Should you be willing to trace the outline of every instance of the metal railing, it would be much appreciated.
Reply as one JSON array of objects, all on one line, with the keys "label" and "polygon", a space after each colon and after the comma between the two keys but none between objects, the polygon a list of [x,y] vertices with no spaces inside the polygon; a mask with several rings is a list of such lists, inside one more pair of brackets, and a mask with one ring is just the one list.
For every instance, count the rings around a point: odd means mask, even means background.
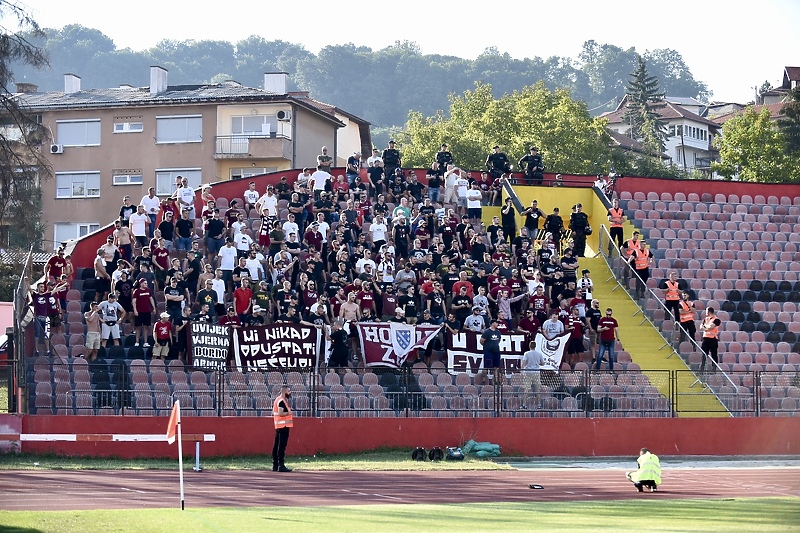
[{"label": "metal railing", "polygon": [[302,417],[508,417],[579,417],[673,417],[703,413],[716,416],[782,416],[800,415],[800,374],[796,372],[746,372],[725,376],[720,372],[709,375],[706,388],[685,387],[695,376],[691,371],[572,371],[504,374],[498,371],[485,377],[449,373],[445,368],[359,369],[333,369],[321,374],[315,371],[255,372],[244,373],[224,370],[204,371],[159,366],[148,369],[144,361],[133,362],[121,360],[89,364],[76,360],[69,364],[38,358],[28,365],[28,381],[33,384],[28,401],[33,414],[149,416],[167,416],[175,399],[180,399],[185,416],[271,416],[273,400],[284,383],[292,386],[294,415]]},{"label": "metal railing", "polygon": [[11,366],[8,381],[8,412],[14,412],[21,413],[26,411],[25,399],[28,391],[28,383],[25,377],[25,362],[26,356],[32,354],[34,350],[30,340],[35,336],[33,332],[35,320],[32,309],[28,302],[29,285],[33,274],[33,249],[32,245],[25,259],[19,281],[15,289],[13,303],[14,301],[13,323],[11,328],[7,328],[7,349],[6,354]]},{"label": "metal railing", "polygon": [[[599,237],[599,250],[613,276],[606,281],[614,281],[618,284],[613,290],[623,289],[640,309],[632,316],[641,316],[640,326],[647,322],[658,331],[663,340],[663,344],[659,350],[669,347],[671,352],[669,356],[678,355],[690,370],[697,373],[693,384],[705,386],[706,376],[717,371],[729,381],[729,385],[734,386],[733,382],[715,361],[705,354],[696,340],[688,337],[677,319],[667,307],[665,303],[649,285],[649,281],[643,281],[629,262],[623,257],[622,252],[611,239],[609,232],[605,225],[601,225]],[[682,343],[687,343],[691,351],[687,351]]]}]

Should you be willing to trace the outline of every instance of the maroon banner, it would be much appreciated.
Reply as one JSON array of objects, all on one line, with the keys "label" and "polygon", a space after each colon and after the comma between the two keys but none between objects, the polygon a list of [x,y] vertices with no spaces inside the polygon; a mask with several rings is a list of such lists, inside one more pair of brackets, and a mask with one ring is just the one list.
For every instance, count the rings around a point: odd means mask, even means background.
[{"label": "maroon banner", "polygon": [[[481,334],[471,331],[461,331],[454,335],[447,331],[447,366],[449,371],[454,374],[466,372],[474,376],[483,370],[483,349],[479,339]],[[522,356],[528,349],[528,343],[527,336],[523,334],[503,334],[500,341],[501,361],[501,368],[511,372],[519,369]]]},{"label": "maroon banner", "polygon": [[443,326],[417,326],[392,322],[390,323],[358,323],[350,324],[357,326],[359,339],[366,366],[384,366],[394,368],[400,368],[411,354],[416,355],[416,350],[425,348],[436,336]]}]

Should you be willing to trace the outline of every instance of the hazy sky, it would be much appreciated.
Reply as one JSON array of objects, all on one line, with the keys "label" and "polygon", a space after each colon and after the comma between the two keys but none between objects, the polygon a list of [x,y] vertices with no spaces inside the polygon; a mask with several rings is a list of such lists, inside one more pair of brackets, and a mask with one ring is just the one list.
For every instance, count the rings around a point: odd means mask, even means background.
[{"label": "hazy sky", "polygon": [[147,49],[163,39],[223,40],[233,42],[254,34],[269,40],[282,40],[302,45],[315,54],[325,45],[351,43],[378,50],[399,41],[416,41],[424,54],[435,53],[473,59],[491,45],[515,58],[560,56],[577,59],[584,42],[591,39],[625,48],[635,47],[638,52],[668,47],[679,52],[696,79],[705,82],[714,93],[713,100],[746,102],[753,99],[754,89],[766,80],[779,86],[785,66],[800,66],[800,2],[796,0],[764,0],[744,3],[716,0],[697,1],[677,0],[661,3],[625,0],[524,2],[443,2],[412,0],[401,2],[308,1],[303,3],[243,0],[232,2],[187,2],[180,0],[146,0],[118,3],[107,0],[6,0],[24,4],[42,27],[59,28],[74,23],[99,30],[113,40],[118,48]]}]

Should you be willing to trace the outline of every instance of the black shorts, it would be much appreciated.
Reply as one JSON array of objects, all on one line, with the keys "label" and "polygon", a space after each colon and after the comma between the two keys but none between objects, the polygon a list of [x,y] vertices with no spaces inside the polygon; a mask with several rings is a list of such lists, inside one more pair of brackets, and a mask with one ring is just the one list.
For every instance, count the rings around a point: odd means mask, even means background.
[{"label": "black shorts", "polygon": [[487,369],[496,368],[500,367],[501,363],[501,356],[500,352],[494,352],[484,351],[484,368]]},{"label": "black shorts", "polygon": [[583,353],[585,350],[583,340],[582,338],[572,338],[569,340],[567,352],[569,354],[574,354]]},{"label": "black shorts", "polygon": [[111,287],[111,283],[109,279],[103,278],[96,278],[95,285],[95,291],[99,293],[104,293],[109,292]]},{"label": "black shorts", "polygon": [[339,367],[348,367],[348,357],[349,353],[348,350],[333,350],[329,358],[327,366],[332,368]]},{"label": "black shorts", "polygon": [[134,323],[135,327],[146,326],[152,326],[152,312],[141,312],[135,316]]}]

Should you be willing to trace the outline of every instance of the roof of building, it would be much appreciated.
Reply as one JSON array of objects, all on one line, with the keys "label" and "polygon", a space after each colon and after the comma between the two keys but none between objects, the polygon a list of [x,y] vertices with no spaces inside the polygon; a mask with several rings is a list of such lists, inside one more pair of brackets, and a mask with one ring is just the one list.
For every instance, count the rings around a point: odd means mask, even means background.
[{"label": "roof of building", "polygon": [[[637,153],[644,153],[644,148],[642,143],[614,130],[607,128],[606,130],[611,140],[611,144],[625,150]],[[661,159],[671,159],[665,154],[661,154]]]},{"label": "roof of building", "polygon": [[334,115],[335,107],[298,95],[273,93],[258,88],[246,87],[235,81],[226,81],[218,84],[168,86],[164,92],[152,95],[149,87],[133,87],[127,86],[105,89],[87,89],[71,93],[55,92],[15,93],[15,97],[30,110],[35,111],[98,108],[159,106],[247,102],[280,102],[293,103],[330,120],[342,124]]},{"label": "roof of building", "polygon": [[663,99],[671,103],[683,106],[698,106],[702,107],[706,105],[692,97],[681,97],[665,96]]},{"label": "roof of building", "polygon": [[790,67],[786,66],[784,70],[784,74],[782,82],[782,88],[786,89],[790,89],[792,81],[796,82],[800,82],[800,67]]},{"label": "roof of building", "polygon": [[770,113],[770,118],[773,120],[780,118],[780,111],[786,103],[772,103],[774,104],[758,105],[751,105],[713,117],[711,120],[721,125],[736,116],[743,114],[748,108],[753,108],[758,114],[764,109],[768,109]]},{"label": "roof of building", "polygon": [[[719,124],[711,121],[676,104],[662,100],[663,106],[654,111],[663,119],[666,120],[682,118],[706,125],[712,128],[718,128]],[[601,118],[606,118],[609,124],[621,124],[625,123],[624,117],[627,107],[627,95],[616,110],[602,114]]]}]

